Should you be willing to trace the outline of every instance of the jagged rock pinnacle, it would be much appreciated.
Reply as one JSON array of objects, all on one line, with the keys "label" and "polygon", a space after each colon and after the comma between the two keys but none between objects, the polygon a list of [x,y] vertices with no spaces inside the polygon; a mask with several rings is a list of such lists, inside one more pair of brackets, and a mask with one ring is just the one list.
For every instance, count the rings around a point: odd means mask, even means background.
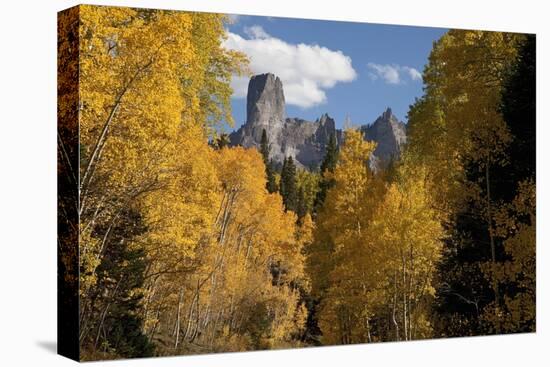
[{"label": "jagged rock pinnacle", "polygon": [[402,146],[406,143],[406,125],[398,120],[393,114],[391,108],[388,107],[384,113],[375,120],[373,124],[361,127],[365,134],[365,139],[378,142],[374,153],[380,164],[384,165],[388,163],[392,160],[398,159],[401,153]]},{"label": "jagged rock pinnacle", "polygon": [[[247,147],[259,147],[263,130],[265,129],[270,145],[270,158],[276,163],[281,164],[285,157],[292,156],[295,160],[297,165],[303,167],[317,167],[323,159],[330,136],[334,134],[339,144],[343,138],[342,130],[337,130],[335,120],[325,113],[314,122],[296,118],[286,118],[284,93],[282,81],[272,73],[254,75],[250,80],[248,87],[247,104],[247,116],[246,123],[230,135],[231,144]],[[362,125],[361,129],[365,134],[365,139],[376,141],[378,146],[370,160],[371,166],[376,169],[399,157],[402,145],[406,142],[405,124],[399,122],[389,107],[370,125]]]},{"label": "jagged rock pinnacle", "polygon": [[285,99],[283,89],[283,85],[280,79],[273,74],[269,73],[252,76],[249,82],[247,97],[247,124],[261,124],[265,125],[283,122],[285,118]]}]

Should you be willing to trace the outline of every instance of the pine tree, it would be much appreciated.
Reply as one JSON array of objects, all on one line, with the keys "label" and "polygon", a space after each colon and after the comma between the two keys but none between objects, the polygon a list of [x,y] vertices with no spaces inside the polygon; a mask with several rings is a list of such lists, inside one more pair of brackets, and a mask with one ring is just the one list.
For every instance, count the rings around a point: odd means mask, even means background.
[{"label": "pine tree", "polygon": [[262,131],[262,133],[260,145],[260,152],[262,155],[264,162],[267,165],[269,158],[270,149],[266,131],[264,128]]},{"label": "pine tree", "polygon": [[507,152],[510,158],[510,166],[504,168],[509,177],[502,184],[512,183],[513,187],[504,187],[502,191],[510,196],[511,192],[517,190],[517,183],[528,178],[535,178],[536,150],[536,138],[535,134],[536,126],[536,36],[528,35],[521,46],[516,63],[511,68],[511,72],[504,85],[502,96],[501,111],[504,119],[513,136],[513,143],[508,146]]},{"label": "pine tree", "polygon": [[274,172],[273,163],[269,158],[270,150],[269,142],[267,136],[266,130],[263,128],[260,146],[260,151],[262,155],[265,166],[266,172],[266,179],[267,177],[266,187],[269,193],[273,193],[277,191],[277,185]]},{"label": "pine tree", "polygon": [[230,143],[229,135],[225,133],[223,133],[217,138],[216,138],[212,145],[216,149],[221,149],[225,147],[228,147]]},{"label": "pine tree", "polygon": [[284,159],[283,166],[281,174],[281,178],[280,191],[283,201],[286,210],[291,210],[296,212],[297,197],[296,182],[296,167],[294,163],[293,159],[290,155],[289,157]]},{"label": "pine tree", "polygon": [[272,159],[271,158],[266,168],[267,180],[266,187],[269,193],[274,193],[278,191],[278,187],[277,182],[275,177],[275,173],[274,164]]},{"label": "pine tree", "polygon": [[[97,269],[99,289],[91,295],[92,299],[91,312],[98,315],[93,319],[97,320],[90,336],[96,350],[104,350],[109,348],[116,351],[118,355],[126,357],[144,357],[153,355],[154,347],[143,332],[144,320],[142,310],[142,302],[146,265],[146,257],[144,248],[133,243],[133,239],[145,233],[147,229],[144,224],[141,215],[135,210],[131,208],[121,212],[119,223],[113,227],[110,241],[106,246],[105,254]],[[105,313],[108,308],[109,312]]]},{"label": "pine tree", "polygon": [[336,166],[338,159],[339,150],[336,141],[335,135],[331,133],[329,140],[326,150],[326,153],[320,168],[321,172],[321,179],[319,183],[319,190],[316,196],[314,203],[314,210],[318,211],[321,206],[323,205],[326,198],[326,195],[329,189],[334,186],[334,180],[331,176]]},{"label": "pine tree", "polygon": [[306,200],[304,190],[301,186],[297,191],[296,206],[296,213],[298,217],[298,222],[301,223],[301,221],[305,216],[308,212],[308,209]]},{"label": "pine tree", "polygon": [[334,133],[332,133],[329,138],[329,141],[326,149],[326,153],[320,168],[322,173],[327,171],[333,172],[336,166],[338,158],[338,154],[339,150],[336,142],[336,138]]}]

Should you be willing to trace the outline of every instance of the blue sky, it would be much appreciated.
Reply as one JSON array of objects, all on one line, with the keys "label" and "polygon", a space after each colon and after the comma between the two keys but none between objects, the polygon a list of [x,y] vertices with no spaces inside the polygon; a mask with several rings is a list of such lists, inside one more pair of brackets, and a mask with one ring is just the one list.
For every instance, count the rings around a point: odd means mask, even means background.
[{"label": "blue sky", "polygon": [[[405,121],[409,105],[422,94],[422,82],[420,76],[429,55],[433,42],[442,36],[447,29],[343,22],[248,16],[235,16],[234,23],[228,26],[229,36],[226,47],[238,49],[248,54],[253,61],[251,65],[254,73],[270,71],[280,75],[285,91],[287,116],[314,120],[326,112],[336,120],[337,127],[341,128],[348,114],[354,124],[372,123],[388,106],[392,108],[393,113],[401,120]],[[246,100],[245,95],[247,79],[233,81],[235,92],[232,99],[232,107],[236,129],[246,120]]]}]

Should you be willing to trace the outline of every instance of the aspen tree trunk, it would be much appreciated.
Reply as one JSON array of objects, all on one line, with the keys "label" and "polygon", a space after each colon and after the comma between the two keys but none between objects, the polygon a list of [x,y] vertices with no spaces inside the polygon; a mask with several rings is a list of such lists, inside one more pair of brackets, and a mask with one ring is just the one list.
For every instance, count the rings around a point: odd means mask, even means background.
[{"label": "aspen tree trunk", "polygon": [[403,272],[402,277],[403,290],[402,288],[403,296],[403,336],[405,340],[409,340],[409,336],[407,332],[407,291],[406,293],[407,287],[407,281],[406,268],[405,261],[406,261],[403,254],[401,254],[402,272]]},{"label": "aspen tree trunk", "polygon": [[397,311],[397,271],[395,271],[394,274],[394,287],[393,302],[392,319],[395,329],[395,335],[396,341],[400,341],[399,330],[399,325],[397,321],[396,315]]},{"label": "aspen tree trunk", "polygon": [[227,229],[231,216],[231,210],[233,206],[235,199],[237,195],[237,191],[234,189],[232,189],[225,206],[222,218],[221,229],[219,238],[219,242],[220,246],[224,245]]},{"label": "aspen tree trunk", "polygon": [[138,68],[128,82],[122,88],[120,92],[116,95],[114,103],[103,126],[100,134],[96,142],[86,166],[81,175],[82,177],[79,184],[79,190],[80,204],[79,213],[81,216],[84,210],[88,187],[91,180],[97,164],[96,161],[104,148],[110,126],[119,109],[123,98],[134,82],[134,81],[138,79],[141,73],[145,71],[152,65],[154,60],[152,59],[144,65]]},{"label": "aspen tree trunk", "polygon": [[[145,303],[143,309],[144,316],[144,320],[148,320],[149,308],[151,301],[155,294],[155,286],[157,278],[155,278],[147,290],[147,295]],[[147,332],[145,325],[146,324],[144,321],[143,325],[142,330],[144,333],[148,333]]]},{"label": "aspen tree trunk", "polygon": [[181,309],[181,305],[183,301],[183,286],[180,290],[179,295],[177,309],[176,321],[175,326],[175,339],[174,348],[176,351],[179,343],[180,327],[181,316],[180,318]]},{"label": "aspen tree trunk", "polygon": [[371,343],[372,341],[370,329],[370,325],[369,318],[367,315],[366,320],[367,337],[368,342]]},{"label": "aspen tree trunk", "polygon": [[218,311],[218,312],[212,327],[211,330],[210,340],[208,342],[209,347],[212,348],[216,335],[217,330],[218,328],[219,322],[223,315],[223,308]]},{"label": "aspen tree trunk", "polygon": [[193,331],[190,338],[190,342],[193,342],[197,336],[199,332],[200,321],[201,311],[199,300],[197,300],[197,314],[195,323]]},{"label": "aspen tree trunk", "polygon": [[409,340],[413,340],[412,328],[413,330],[413,314],[414,312],[412,304],[413,292],[412,290],[413,286],[413,281],[415,272],[414,263],[414,255],[412,243],[409,247],[409,259],[410,263],[407,289],[408,307],[408,330]]},{"label": "aspen tree trunk", "polygon": [[190,307],[187,320],[186,330],[183,336],[183,339],[186,339],[189,334],[191,327],[192,320],[192,316],[194,311],[195,304],[197,300],[197,297],[199,290],[198,286],[192,301]]},{"label": "aspen tree trunk", "polygon": [[89,317],[88,316],[88,312],[86,311],[89,306],[86,303],[82,308],[79,325],[80,325],[80,328],[79,341],[82,342],[87,334],[88,334],[89,329],[88,324]]},{"label": "aspen tree trunk", "polygon": [[97,350],[98,343],[106,316],[111,305],[112,304],[118,290],[119,285],[122,279],[119,279],[114,290],[112,296],[109,298],[111,298],[106,306],[102,315],[100,323],[98,327],[98,331],[96,337],[94,347],[95,350]]},{"label": "aspen tree trunk", "polygon": [[152,342],[157,329],[160,323],[160,304],[157,308],[156,317],[157,320],[156,320],[155,324],[152,329],[149,337],[149,341]]},{"label": "aspen tree trunk", "polygon": [[203,329],[206,329],[209,323],[210,319],[211,310],[213,307],[213,301],[214,301],[217,284],[217,275],[215,274],[214,273],[211,279],[211,290],[210,292],[208,304],[206,308],[204,320],[203,325]]},{"label": "aspen tree trunk", "polygon": [[[365,316],[365,324],[367,332],[367,339],[369,343],[372,342],[370,328],[370,317],[368,311],[367,290],[366,286],[363,282],[362,286],[363,290],[363,295],[365,298],[365,304],[364,308]],[[364,279],[366,277],[363,271],[362,275]]]}]

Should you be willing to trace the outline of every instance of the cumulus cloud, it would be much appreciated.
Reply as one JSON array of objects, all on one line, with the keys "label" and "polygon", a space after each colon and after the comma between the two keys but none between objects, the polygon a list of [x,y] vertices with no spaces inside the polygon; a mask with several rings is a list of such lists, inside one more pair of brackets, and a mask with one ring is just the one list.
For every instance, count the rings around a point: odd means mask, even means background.
[{"label": "cumulus cloud", "polygon": [[417,69],[407,66],[403,66],[396,64],[377,64],[372,62],[367,64],[368,69],[370,70],[369,77],[373,80],[381,79],[388,84],[396,85],[405,83],[406,79],[409,79],[413,81],[421,81],[422,77],[421,73]]},{"label": "cumulus cloud", "polygon": [[249,38],[254,39],[266,39],[271,37],[262,27],[258,25],[253,25],[255,26],[246,27],[244,28],[244,32]]},{"label": "cumulus cloud", "polygon": [[[349,82],[355,79],[357,75],[352,66],[352,59],[338,50],[333,50],[314,44],[291,44],[270,35],[260,26],[247,27],[244,31],[248,39],[229,31],[227,38],[224,42],[224,47],[245,53],[250,58],[250,69],[255,74],[270,72],[280,77],[283,82],[286,102],[303,108],[307,108],[324,103],[327,99],[325,91],[340,82]],[[235,97],[245,97],[247,92],[248,78],[242,77],[234,77],[232,83]]]}]

